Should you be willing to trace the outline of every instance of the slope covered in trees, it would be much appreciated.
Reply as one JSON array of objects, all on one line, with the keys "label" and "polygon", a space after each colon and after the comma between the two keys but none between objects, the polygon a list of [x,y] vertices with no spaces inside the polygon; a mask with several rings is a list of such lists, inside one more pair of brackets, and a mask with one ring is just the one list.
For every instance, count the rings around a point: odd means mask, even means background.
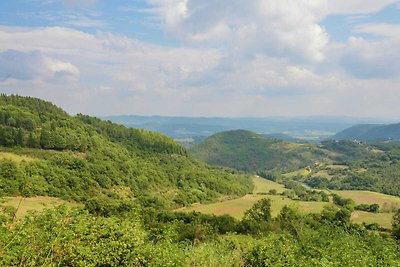
[{"label": "slope covered in trees", "polygon": [[145,205],[174,207],[196,202],[204,202],[211,201],[222,195],[242,195],[251,190],[252,185],[247,176],[234,174],[230,171],[210,167],[187,156],[186,150],[171,139],[160,134],[143,130],[131,129],[84,115],[70,116],[65,112],[52,104],[35,98],[0,95],[0,143],[2,151],[20,155],[29,156],[33,160],[18,162],[0,157],[0,195],[47,195],[84,202],[94,209],[98,209],[99,203],[106,203],[111,211],[129,206],[135,198]]},{"label": "slope covered in trees", "polygon": [[293,143],[276,139],[266,136],[243,130],[238,130],[234,131],[222,132],[212,136],[190,149],[194,157],[210,164],[230,167],[247,171],[270,170],[274,169],[285,172],[291,171],[313,165],[317,162],[331,162],[334,160],[343,160],[349,158],[363,158],[371,154],[370,149],[366,146],[349,143],[326,142],[322,144],[300,143]]},{"label": "slope covered in trees", "polygon": [[382,125],[368,124],[363,124],[354,126],[344,130],[338,133],[331,138],[337,140],[354,140],[369,141],[373,141],[400,140],[400,123],[395,124]]},{"label": "slope covered in trees", "polygon": [[[345,164],[345,168],[329,168],[328,173],[331,178],[319,177],[318,174],[326,168],[322,166],[314,169],[312,174],[304,182],[314,187],[323,188],[347,190],[367,190],[374,191],[397,196],[400,196],[400,147],[399,143],[393,142],[387,143],[375,143],[368,145],[379,152],[373,154],[368,157],[359,159],[350,159],[341,163]],[[348,142],[340,142],[330,141],[325,144],[333,149],[340,149],[345,152],[353,146],[357,147],[356,143]],[[352,149],[354,155],[363,152]],[[352,144],[348,148],[344,148],[342,144]]]}]

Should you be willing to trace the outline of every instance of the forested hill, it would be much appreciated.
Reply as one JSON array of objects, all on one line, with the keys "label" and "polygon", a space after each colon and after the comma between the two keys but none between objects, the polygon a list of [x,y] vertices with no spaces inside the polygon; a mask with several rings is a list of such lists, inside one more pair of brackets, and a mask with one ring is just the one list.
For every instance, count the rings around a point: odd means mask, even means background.
[{"label": "forested hill", "polygon": [[367,157],[373,155],[373,147],[363,144],[347,141],[325,141],[320,144],[314,143],[297,143],[280,140],[267,136],[244,130],[231,131],[223,132],[213,135],[189,150],[194,157],[213,165],[224,166],[246,171],[274,170],[286,172],[296,170],[319,163],[331,163],[335,161],[343,161],[351,159],[362,159]]},{"label": "forested hill", "polygon": [[191,203],[211,201],[222,195],[243,195],[251,190],[252,185],[248,178],[242,175],[232,174],[232,171],[214,168],[190,158],[185,149],[166,136],[144,130],[132,129],[84,115],[71,116],[51,103],[36,98],[15,96],[9,96],[2,94],[0,100],[0,195],[47,195],[91,203],[96,206],[97,201],[117,205],[131,203],[134,198],[145,205],[174,207]]},{"label": "forested hill", "polygon": [[337,140],[349,140],[372,141],[382,141],[391,140],[400,141],[400,123],[395,124],[382,125],[370,124],[362,124],[351,127],[340,132],[331,138]]},{"label": "forested hill", "polygon": [[250,171],[272,169],[286,170],[284,171],[295,170],[313,164],[317,161],[327,159],[326,151],[313,144],[304,144],[292,143],[261,135],[245,130],[237,130],[218,133],[208,138],[190,150],[194,157],[214,165],[226,166],[242,170]]}]

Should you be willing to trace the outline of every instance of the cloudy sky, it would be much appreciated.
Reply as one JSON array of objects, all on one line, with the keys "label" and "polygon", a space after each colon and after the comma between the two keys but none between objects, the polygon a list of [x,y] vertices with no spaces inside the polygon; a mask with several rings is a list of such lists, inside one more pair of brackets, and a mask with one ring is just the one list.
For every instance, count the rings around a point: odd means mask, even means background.
[{"label": "cloudy sky", "polygon": [[118,114],[208,116],[277,116],[338,115],[400,119],[400,1],[382,0],[167,0],[1,0],[0,5],[0,92],[34,96],[52,101],[72,114],[83,113],[94,115],[114,115]]}]

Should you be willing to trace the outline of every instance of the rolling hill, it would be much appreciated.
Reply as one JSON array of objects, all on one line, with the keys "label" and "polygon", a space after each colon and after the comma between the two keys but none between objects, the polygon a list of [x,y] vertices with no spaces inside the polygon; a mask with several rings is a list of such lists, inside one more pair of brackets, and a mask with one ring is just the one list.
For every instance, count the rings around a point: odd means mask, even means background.
[{"label": "rolling hill", "polygon": [[333,163],[351,160],[358,160],[368,158],[376,153],[377,148],[371,145],[348,141],[325,141],[320,144],[316,143],[304,143],[283,141],[266,135],[262,135],[252,132],[244,130],[235,130],[215,134],[189,149],[189,151],[195,158],[206,162],[213,165],[230,167],[245,171],[275,170],[281,172],[289,172],[310,166]]},{"label": "rolling hill", "polygon": [[36,98],[0,95],[0,196],[50,196],[86,203],[94,209],[98,208],[100,202],[109,205],[115,204],[112,208],[121,208],[131,205],[136,198],[142,205],[175,207],[185,205],[195,202],[204,202],[211,201],[222,195],[243,195],[252,189],[252,184],[247,176],[233,174],[229,171],[212,167],[188,157],[186,149],[167,137],[160,134],[138,129],[129,129],[123,126],[84,115],[71,116],[51,103]]},{"label": "rolling hill", "polygon": [[244,130],[235,130],[215,134],[189,150],[194,157],[210,164],[230,167],[246,171],[268,170],[275,169],[285,171],[296,170],[313,164],[317,161],[328,161],[331,156],[329,151],[316,144],[308,144],[292,143],[280,140],[267,136],[258,134]]},{"label": "rolling hill", "polygon": [[395,124],[382,125],[376,124],[362,124],[353,126],[338,133],[331,138],[337,140],[349,140],[372,141],[386,141],[390,140],[399,141],[400,139],[400,123]]}]

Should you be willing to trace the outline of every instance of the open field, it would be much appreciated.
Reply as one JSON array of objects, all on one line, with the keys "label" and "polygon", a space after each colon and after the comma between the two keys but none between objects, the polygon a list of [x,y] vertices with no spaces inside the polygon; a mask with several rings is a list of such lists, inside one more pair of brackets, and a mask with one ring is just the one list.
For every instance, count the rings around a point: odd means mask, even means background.
[{"label": "open field", "polygon": [[29,211],[40,211],[46,208],[50,208],[65,204],[66,205],[72,207],[77,207],[81,206],[80,204],[68,202],[57,198],[41,196],[37,197],[32,197],[28,198],[20,197],[3,197],[0,205],[5,206],[11,206],[19,209],[16,214],[17,218],[23,216]]},{"label": "open field", "polygon": [[261,199],[266,198],[270,198],[272,201],[272,215],[274,216],[278,215],[281,209],[286,205],[290,206],[294,206],[303,211],[309,213],[317,213],[322,211],[323,207],[329,203],[323,202],[315,202],[295,201],[285,197],[268,195],[269,196],[261,195],[247,195],[243,197],[238,199],[223,201],[223,202],[208,204],[200,204],[194,205],[189,208],[181,209],[178,211],[188,211],[186,212],[195,211],[210,214],[221,215],[228,214],[240,220],[243,216],[245,211],[251,208],[254,203]]},{"label": "open field", "polygon": [[253,179],[255,186],[253,193],[238,199],[228,200],[216,203],[208,204],[196,204],[188,208],[179,209],[179,211],[188,211],[186,212],[195,211],[210,214],[221,215],[228,214],[238,219],[242,218],[245,211],[251,208],[254,203],[264,198],[270,198],[272,201],[272,215],[274,216],[278,215],[280,211],[285,205],[294,206],[303,211],[309,213],[319,213],[327,203],[325,202],[315,202],[295,201],[288,198],[277,195],[260,195],[256,193],[268,192],[271,189],[276,189],[278,193],[284,192],[284,185],[255,176]]},{"label": "open field", "polygon": [[258,176],[256,176],[253,178],[254,186],[253,194],[262,193],[266,193],[270,191],[268,190],[274,189],[279,193],[283,192],[285,190],[284,185],[265,179]]},{"label": "open field", "polygon": [[400,199],[399,197],[387,195],[380,193],[368,191],[349,190],[345,191],[332,190],[332,194],[333,193],[337,194],[343,197],[350,198],[354,200],[356,204],[373,204],[375,203],[380,205],[381,211],[386,212],[390,212],[396,210],[400,208]]},{"label": "open field", "polygon": [[[277,195],[264,195],[256,194],[267,192],[271,189],[276,189],[278,193],[284,191],[284,185],[255,176],[253,180],[255,185],[253,193],[238,199],[229,200],[225,200],[221,202],[209,204],[196,204],[188,208],[178,209],[187,212],[195,211],[207,214],[223,215],[228,214],[238,219],[242,218],[245,211],[251,208],[254,203],[264,198],[270,198],[272,201],[272,215],[277,216],[282,208],[286,205],[293,206],[306,213],[320,213],[324,207],[330,204],[325,202],[317,202],[295,201],[288,198]],[[373,192],[365,191],[331,191],[334,193],[346,197],[351,198],[358,204],[364,203],[369,204],[378,203],[383,211],[387,207],[397,205],[400,207],[400,198]],[[355,223],[377,223],[383,227],[390,228],[393,214],[388,209],[386,213],[371,213],[359,211],[353,211],[351,219]]]},{"label": "open field", "polygon": [[368,224],[371,223],[376,223],[383,227],[387,228],[391,228],[391,225],[393,213],[372,213],[361,211],[354,211],[351,216],[351,221],[355,223],[362,223],[364,222]]}]

